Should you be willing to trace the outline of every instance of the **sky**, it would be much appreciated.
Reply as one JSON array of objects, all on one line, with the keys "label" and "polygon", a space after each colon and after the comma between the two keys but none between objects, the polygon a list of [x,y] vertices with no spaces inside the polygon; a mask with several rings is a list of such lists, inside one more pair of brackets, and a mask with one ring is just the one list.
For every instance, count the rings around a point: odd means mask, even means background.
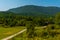
[{"label": "sky", "polygon": [[60,7],[60,0],[0,0],[0,11],[5,11],[9,9],[18,7],[26,5],[32,5],[45,6],[55,6]]}]

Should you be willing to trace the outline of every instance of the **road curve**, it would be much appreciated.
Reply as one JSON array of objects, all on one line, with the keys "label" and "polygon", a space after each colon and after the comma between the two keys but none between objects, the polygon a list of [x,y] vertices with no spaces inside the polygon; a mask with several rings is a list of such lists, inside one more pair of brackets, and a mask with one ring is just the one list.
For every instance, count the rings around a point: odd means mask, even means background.
[{"label": "road curve", "polygon": [[25,31],[27,30],[25,29],[15,34],[2,39],[0,40],[8,40],[24,32]]}]

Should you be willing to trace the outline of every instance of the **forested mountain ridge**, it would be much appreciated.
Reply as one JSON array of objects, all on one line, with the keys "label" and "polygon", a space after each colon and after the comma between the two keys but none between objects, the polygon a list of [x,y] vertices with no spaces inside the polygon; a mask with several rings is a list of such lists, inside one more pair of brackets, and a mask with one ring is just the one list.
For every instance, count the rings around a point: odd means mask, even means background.
[{"label": "forested mountain ridge", "polygon": [[14,13],[18,13],[24,15],[37,15],[37,16],[42,14],[49,15],[53,15],[58,12],[60,12],[60,7],[52,7],[54,6],[48,7],[41,6],[31,5],[25,5],[27,6],[16,7],[18,8],[13,8],[7,11],[9,11]]}]

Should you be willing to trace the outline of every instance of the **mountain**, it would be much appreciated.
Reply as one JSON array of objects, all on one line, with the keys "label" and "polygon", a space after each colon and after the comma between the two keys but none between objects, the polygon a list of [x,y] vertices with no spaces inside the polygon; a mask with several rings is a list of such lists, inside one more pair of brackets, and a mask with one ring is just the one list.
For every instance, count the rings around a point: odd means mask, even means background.
[{"label": "mountain", "polygon": [[60,7],[52,7],[54,6],[48,7],[41,6],[31,5],[25,5],[27,6],[23,6],[15,8],[8,10],[9,11],[14,13],[18,13],[22,15],[33,15],[31,16],[36,15],[34,16],[38,15],[36,16],[41,15],[53,15],[58,12],[60,12]]}]

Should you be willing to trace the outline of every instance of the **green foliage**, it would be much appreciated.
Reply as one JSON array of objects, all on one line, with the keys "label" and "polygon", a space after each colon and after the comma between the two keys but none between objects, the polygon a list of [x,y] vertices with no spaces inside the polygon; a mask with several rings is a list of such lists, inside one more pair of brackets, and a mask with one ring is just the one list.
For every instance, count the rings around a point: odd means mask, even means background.
[{"label": "green foliage", "polygon": [[60,25],[60,13],[57,13],[55,17],[55,24],[56,24]]},{"label": "green foliage", "polygon": [[33,38],[34,36],[35,28],[35,24],[31,22],[30,22],[27,27],[27,37],[29,38]]}]

